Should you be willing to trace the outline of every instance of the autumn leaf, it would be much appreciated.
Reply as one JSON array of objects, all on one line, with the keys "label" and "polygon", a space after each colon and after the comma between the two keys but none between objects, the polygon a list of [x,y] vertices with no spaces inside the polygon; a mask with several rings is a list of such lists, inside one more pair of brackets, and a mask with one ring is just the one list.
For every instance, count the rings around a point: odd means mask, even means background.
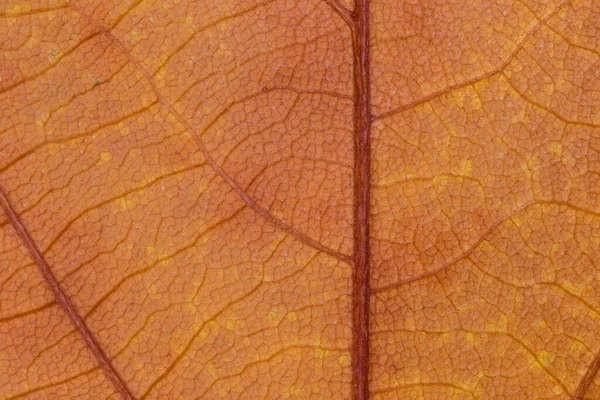
[{"label": "autumn leaf", "polygon": [[228,0],[211,2],[184,0],[0,0],[0,372],[0,399],[284,399],[600,399],[600,389],[600,47],[600,3],[592,0],[436,0]]}]

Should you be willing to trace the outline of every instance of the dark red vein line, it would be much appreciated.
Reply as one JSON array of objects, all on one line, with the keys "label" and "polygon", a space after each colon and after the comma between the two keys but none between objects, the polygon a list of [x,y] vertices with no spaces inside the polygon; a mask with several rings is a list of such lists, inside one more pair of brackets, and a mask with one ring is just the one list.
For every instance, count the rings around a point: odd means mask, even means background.
[{"label": "dark red vein line", "polygon": [[597,373],[600,368],[600,351],[595,356],[583,377],[582,378],[572,398],[574,400],[582,400],[585,398],[585,394],[591,385]]},{"label": "dark red vein line", "polygon": [[401,106],[374,116],[373,121],[390,117],[428,102],[434,99],[457,90],[470,86],[504,72],[524,47],[531,39],[547,22],[551,18],[559,12],[565,7],[571,3],[571,1],[567,1],[556,8],[550,13],[544,17],[538,20],[537,24],[531,29],[519,43],[513,51],[501,65],[492,70],[467,80],[448,87],[430,94],[418,100]]},{"label": "dark red vein line", "polygon": [[396,289],[400,287],[435,275],[455,265],[461,261],[469,258],[472,253],[500,226],[521,212],[534,205],[539,204],[544,204],[540,201],[532,200],[517,208],[502,218],[493,223],[468,249],[458,256],[442,265],[424,273],[396,282],[373,289],[374,294],[380,293]]},{"label": "dark red vein line", "polygon": [[466,259],[468,260],[471,255],[481,244],[485,240],[500,226],[518,214],[535,205],[549,205],[562,206],[572,210],[587,214],[600,218],[600,212],[584,208],[568,202],[553,200],[531,200],[513,211],[501,219],[493,223],[466,251],[457,257],[432,270],[428,271],[424,273],[404,280],[392,283],[376,288],[372,288],[372,293],[377,294],[399,288],[401,286],[434,276],[439,273],[453,266],[459,262]]},{"label": "dark red vein line", "polygon": [[163,105],[174,118],[188,131],[202,153],[206,160],[208,165],[214,170],[216,174],[226,182],[249,207],[273,225],[295,237],[303,243],[315,249],[331,256],[339,260],[350,264],[352,261],[350,257],[333,249],[329,248],[317,241],[295,229],[291,226],[276,218],[270,213],[250,197],[245,191],[222,167],[210,154],[203,141],[200,135],[175,109],[162,95],[152,76],[131,54],[125,47],[113,34],[113,33],[98,23],[78,8],[69,3],[71,8],[112,41],[144,76],[150,85],[159,103]]},{"label": "dark red vein line", "polygon": [[56,299],[56,303],[60,306],[71,320],[83,338],[107,376],[124,399],[134,399],[127,386],[113,366],[109,358],[97,341],[78,312],[68,296],[64,293],[50,267],[21,220],[12,206],[2,187],[0,185],[0,205],[3,209],[12,226],[28,249],[32,257],[38,266],[44,279],[52,291]]},{"label": "dark red vein line", "polygon": [[354,29],[354,21],[352,13],[338,0],[325,0],[329,7],[331,7],[344,21],[351,29]]},{"label": "dark red vein line", "polygon": [[369,400],[369,313],[370,291],[370,163],[371,156],[370,139],[370,132],[372,120],[370,98],[370,61],[369,0],[355,0],[355,6],[353,14],[354,26],[352,33],[353,48],[354,112],[354,221],[353,229],[354,243],[353,255],[354,265],[352,279],[352,321],[353,327],[352,348],[352,399],[357,400]]}]

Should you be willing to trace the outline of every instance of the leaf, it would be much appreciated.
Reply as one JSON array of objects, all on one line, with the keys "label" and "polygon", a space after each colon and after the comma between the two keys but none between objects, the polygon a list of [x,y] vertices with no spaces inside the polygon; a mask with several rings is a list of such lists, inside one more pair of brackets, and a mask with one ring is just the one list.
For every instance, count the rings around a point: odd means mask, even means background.
[{"label": "leaf", "polygon": [[0,398],[123,398],[586,399],[600,399],[600,272],[598,268],[600,237],[600,4],[591,0],[454,2],[448,1],[347,0],[161,1],[6,0],[0,4],[0,369]]}]

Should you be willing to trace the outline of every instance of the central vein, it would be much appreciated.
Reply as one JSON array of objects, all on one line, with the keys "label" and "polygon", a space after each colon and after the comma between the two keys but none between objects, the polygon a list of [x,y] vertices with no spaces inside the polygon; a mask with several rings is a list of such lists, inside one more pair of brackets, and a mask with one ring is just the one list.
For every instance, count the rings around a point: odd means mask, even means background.
[{"label": "central vein", "polygon": [[352,280],[352,322],[353,326],[352,349],[352,396],[354,400],[367,400],[369,396],[368,382],[369,370],[369,335],[370,265],[370,167],[371,155],[370,140],[371,118],[370,92],[369,13],[369,0],[355,0],[355,7],[352,15],[354,23],[352,33],[354,65],[353,73],[354,77],[354,227],[353,231],[354,241],[353,257],[354,265]]}]

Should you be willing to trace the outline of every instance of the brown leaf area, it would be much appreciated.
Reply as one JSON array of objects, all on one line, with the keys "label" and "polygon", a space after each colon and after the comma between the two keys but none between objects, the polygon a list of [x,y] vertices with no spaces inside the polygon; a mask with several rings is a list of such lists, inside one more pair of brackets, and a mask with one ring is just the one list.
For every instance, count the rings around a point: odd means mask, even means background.
[{"label": "brown leaf area", "polygon": [[[188,0],[0,1],[0,372],[0,399],[40,399],[221,399],[343,398],[366,399],[600,399],[600,183],[600,3],[590,0],[499,0],[471,1],[332,0],[194,1]],[[367,359],[358,360],[357,289],[364,289]]]}]

